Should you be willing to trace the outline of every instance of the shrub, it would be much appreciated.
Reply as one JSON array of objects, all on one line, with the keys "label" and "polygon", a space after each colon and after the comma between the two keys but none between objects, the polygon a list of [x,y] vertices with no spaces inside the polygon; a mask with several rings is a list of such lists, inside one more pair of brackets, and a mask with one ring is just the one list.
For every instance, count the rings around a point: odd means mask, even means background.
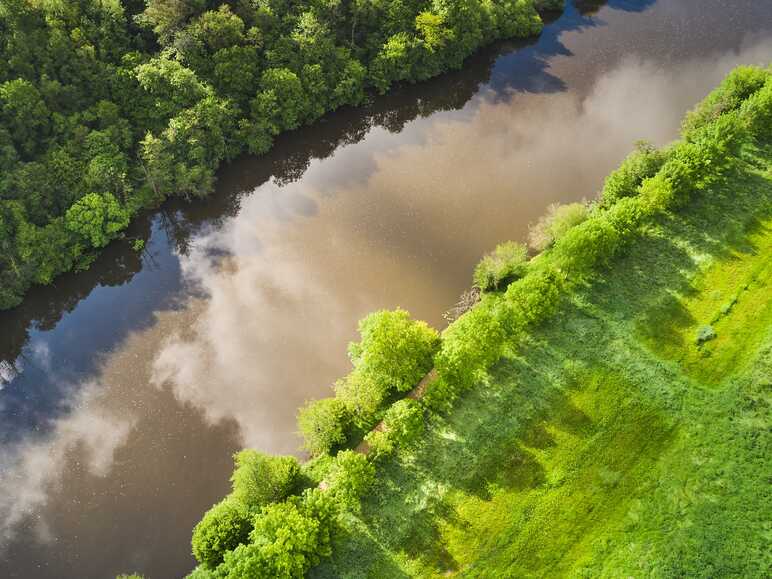
[{"label": "shrub", "polygon": [[369,433],[366,439],[373,454],[376,458],[390,454],[397,448],[405,448],[417,440],[424,431],[424,418],[422,406],[413,399],[408,398],[395,402],[386,413],[383,422],[383,429]]},{"label": "shrub", "polygon": [[371,380],[385,393],[396,391],[402,392],[412,389],[432,367],[432,358],[439,345],[439,334],[424,322],[411,320],[408,311],[397,309],[393,311],[382,310],[371,314],[360,321],[359,330],[362,338],[360,342],[352,342],[349,347],[349,354],[356,371],[363,377]]},{"label": "shrub", "polygon": [[772,77],[770,77],[762,88],[750,97],[743,105],[741,109],[742,116],[748,126],[750,134],[755,138],[764,141],[769,141],[772,137]]},{"label": "shrub", "polygon": [[339,453],[335,458],[327,479],[329,491],[341,505],[353,510],[358,507],[360,497],[372,486],[375,476],[375,468],[363,454],[350,450],[346,450]]},{"label": "shrub", "polygon": [[305,492],[302,498],[294,497],[283,503],[268,505],[255,517],[253,530],[250,535],[251,543],[239,546],[225,555],[223,564],[217,569],[217,576],[224,579],[263,578],[288,578],[303,577],[310,567],[331,554],[331,538],[337,527],[337,510],[332,497],[316,488]]},{"label": "shrub", "polygon": [[185,579],[215,579],[216,575],[215,572],[200,565],[196,567],[191,573],[187,575]]},{"label": "shrub", "polygon": [[698,346],[717,337],[717,335],[714,329],[711,325],[704,325],[699,328],[697,332],[695,341]]},{"label": "shrub", "polygon": [[312,455],[316,455],[327,452],[332,448],[345,442],[347,430],[350,422],[350,417],[345,406],[342,401],[335,398],[326,398],[308,402],[298,413],[298,426],[304,438],[304,446]]},{"label": "shrub", "polygon": [[616,203],[619,199],[636,195],[640,186],[644,179],[654,176],[664,163],[667,157],[667,152],[654,148],[651,144],[641,141],[636,144],[636,150],[629,155],[616,170],[609,174],[605,181],[604,187],[601,196],[603,206],[607,207]]},{"label": "shrub", "polygon": [[218,503],[206,512],[204,516],[194,529],[192,540],[192,552],[198,562],[206,568],[213,569],[221,563],[226,552],[233,550],[239,545],[246,542],[252,527],[252,516],[248,508],[244,503],[229,497]]},{"label": "shrub", "polygon": [[682,133],[685,138],[690,139],[693,132],[715,120],[724,113],[739,108],[743,102],[764,85],[770,77],[769,71],[753,66],[739,66],[730,72],[716,89],[715,89],[692,110],[686,116],[682,125]]},{"label": "shrub", "polygon": [[556,310],[565,282],[565,275],[553,267],[539,270],[510,286],[505,295],[505,313],[502,317],[509,339],[513,340],[530,325],[540,322]]},{"label": "shrub", "polygon": [[560,269],[568,273],[581,276],[591,274],[596,266],[607,263],[610,258],[615,254],[621,245],[621,239],[619,233],[614,227],[606,215],[600,214],[571,229],[559,242],[554,249],[553,258]]},{"label": "shrub", "polygon": [[573,203],[565,205],[551,204],[542,218],[529,229],[529,245],[539,251],[545,250],[566,234],[571,228],[586,220],[588,215],[588,209],[585,203]]},{"label": "shrub", "polygon": [[287,497],[296,485],[300,473],[300,469],[297,459],[291,456],[273,456],[264,454],[254,450],[242,450],[234,455],[235,467],[231,480],[233,487],[233,497],[242,502],[250,508],[255,509],[272,502],[280,501]]},{"label": "shrub", "polygon": [[505,334],[501,323],[502,315],[499,301],[492,296],[483,300],[474,308],[462,316],[447,329],[443,336],[442,346],[435,358],[435,365],[440,376],[449,381],[456,393],[472,385],[500,356]]},{"label": "shrub", "polygon": [[520,278],[525,274],[527,266],[527,248],[522,244],[510,241],[498,245],[495,250],[484,257],[476,266],[473,277],[474,284],[485,292],[498,289],[507,282]]},{"label": "shrub", "polygon": [[346,377],[337,381],[334,387],[337,398],[342,401],[357,427],[369,429],[375,421],[375,416],[388,395],[388,391],[369,376],[361,372],[353,371]]}]

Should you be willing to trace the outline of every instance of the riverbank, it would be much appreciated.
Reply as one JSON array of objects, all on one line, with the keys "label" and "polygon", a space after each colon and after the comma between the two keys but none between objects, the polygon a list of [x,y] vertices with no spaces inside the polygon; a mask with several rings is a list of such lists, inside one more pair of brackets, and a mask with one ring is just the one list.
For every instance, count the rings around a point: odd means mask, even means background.
[{"label": "riverbank", "polygon": [[[608,180],[602,200],[581,223],[567,230],[506,289],[491,293],[444,332],[435,361],[441,378],[428,387],[423,412],[430,426],[425,436],[416,437],[415,411],[394,414],[391,431],[397,434],[372,463],[348,451],[305,472],[327,481],[325,493],[316,489],[266,508],[255,519],[251,542],[227,554],[216,575],[236,576],[247,568],[280,570],[285,556],[292,569],[305,569],[335,546],[332,562],[317,571],[343,577],[354,571],[374,576],[439,574],[463,569],[473,574],[482,556],[482,574],[496,568],[503,573],[537,572],[561,563],[572,569],[614,562],[612,570],[643,564],[669,566],[668,574],[687,574],[704,564],[698,558],[722,553],[708,565],[755,571],[764,561],[728,552],[738,533],[745,533],[749,550],[757,549],[762,531],[745,510],[749,501],[731,494],[723,508],[736,506],[737,512],[717,528],[700,518],[707,503],[695,500],[694,516],[704,526],[705,540],[726,547],[726,552],[677,542],[677,529],[659,549],[683,549],[633,561],[609,559],[607,550],[629,553],[627,536],[610,533],[631,496],[639,495],[644,509],[665,509],[663,516],[675,524],[679,519],[659,500],[658,479],[648,476],[665,462],[667,473],[692,472],[696,466],[682,460],[693,451],[691,437],[674,456],[668,454],[681,426],[709,413],[688,397],[706,398],[691,374],[636,344],[643,330],[628,326],[657,310],[666,323],[682,325],[681,350],[697,345],[710,379],[734,394],[759,387],[768,340],[748,341],[768,331],[768,314],[760,315],[757,328],[747,328],[748,296],[768,297],[764,251],[768,246],[770,203],[769,119],[772,114],[772,85],[768,71],[738,68],[685,122],[684,140],[660,152],[641,149]],[[691,295],[700,275],[721,279],[729,251],[738,251],[740,286],[726,288],[732,297],[706,320],[693,318],[693,328],[662,305],[673,292]],[[698,446],[738,458],[735,485],[722,486],[750,497],[759,485],[759,450],[718,447],[696,437]],[[278,545],[268,522],[287,509],[297,512],[299,529],[312,525],[317,535],[308,545]],[[369,350],[370,321],[363,326],[363,342],[352,351],[355,369]],[[542,526],[554,524],[558,558],[549,557]],[[728,348],[717,332],[734,335],[742,346]],[[751,408],[751,432],[766,417]],[[467,533],[482,519],[488,540],[478,543],[482,530]],[[338,411],[325,414],[322,425],[343,419]],[[556,507],[581,496],[576,511]],[[508,509],[522,519],[513,529],[510,517],[500,518]],[[761,260],[746,255],[755,243],[761,248]],[[337,507],[348,511],[342,521],[329,515]],[[714,400],[706,403],[719,414],[728,408]],[[709,310],[698,297],[692,309],[702,312]],[[618,488],[622,506],[608,499]],[[232,508],[240,508],[236,481]],[[566,556],[566,545],[579,553],[572,559]],[[653,328],[663,328],[662,318],[651,322]],[[522,553],[539,554],[531,563]],[[755,363],[741,364],[742,354]],[[273,543],[279,551],[264,551]],[[194,576],[207,576],[203,567]]]}]

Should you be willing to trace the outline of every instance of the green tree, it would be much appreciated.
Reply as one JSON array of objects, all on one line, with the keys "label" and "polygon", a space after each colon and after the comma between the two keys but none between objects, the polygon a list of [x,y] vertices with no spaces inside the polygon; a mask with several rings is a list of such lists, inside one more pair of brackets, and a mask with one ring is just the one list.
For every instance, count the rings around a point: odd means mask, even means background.
[{"label": "green tree", "polygon": [[113,195],[109,193],[92,193],[87,195],[74,204],[66,213],[66,228],[89,242],[92,247],[97,248],[103,247],[119,232],[127,227],[129,220],[129,213],[123,209]]},{"label": "green tree", "polygon": [[304,438],[304,446],[311,454],[316,455],[328,452],[331,448],[345,443],[350,418],[345,405],[339,400],[335,398],[326,398],[308,402],[298,413],[298,426]]},{"label": "green tree", "polygon": [[250,535],[251,543],[240,546],[225,555],[224,563],[218,570],[218,575],[226,579],[298,578],[303,577],[310,567],[331,554],[331,539],[337,527],[337,509],[331,497],[315,488],[306,492],[303,498],[267,506],[255,517],[253,530]]},{"label": "green tree", "polygon": [[273,456],[264,454],[254,450],[242,450],[234,455],[235,467],[231,480],[233,487],[233,497],[253,509],[274,502],[281,501],[289,495],[297,483],[300,472],[300,468],[297,459],[291,456]]},{"label": "green tree", "polygon": [[510,241],[498,245],[493,252],[489,253],[479,262],[474,271],[473,279],[476,286],[485,291],[500,289],[505,282],[510,282],[523,276],[527,269],[527,250],[525,245]]},{"label": "green tree", "polygon": [[338,453],[333,462],[330,472],[326,480],[327,484],[327,490],[339,504],[350,510],[358,510],[360,498],[373,484],[375,479],[375,468],[367,459],[366,455],[350,450],[345,450]]},{"label": "green tree", "polygon": [[23,79],[15,79],[0,84],[0,122],[12,139],[18,151],[27,158],[30,158],[42,149],[50,130],[50,113],[37,88],[30,81]]},{"label": "green tree", "polygon": [[419,381],[432,367],[432,359],[439,346],[439,334],[424,322],[412,320],[408,311],[397,309],[393,311],[383,310],[369,314],[359,322],[360,341],[349,344],[349,355],[356,371],[372,380],[385,392],[397,391],[404,392],[416,386]]},{"label": "green tree", "polygon": [[206,568],[215,569],[223,560],[225,553],[234,549],[239,545],[247,542],[252,526],[253,515],[247,506],[239,500],[229,497],[209,509],[201,520],[194,528],[192,540],[192,552],[198,562]]}]

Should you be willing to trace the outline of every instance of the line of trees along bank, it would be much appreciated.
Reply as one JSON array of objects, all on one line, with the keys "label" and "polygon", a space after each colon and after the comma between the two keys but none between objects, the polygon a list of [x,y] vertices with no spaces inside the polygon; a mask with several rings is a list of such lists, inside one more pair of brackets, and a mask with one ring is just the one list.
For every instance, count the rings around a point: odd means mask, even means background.
[{"label": "line of trees along bank", "polygon": [[[639,236],[640,230],[662,215],[686,210],[694,197],[710,195],[713,185],[731,176],[734,169],[748,164],[749,152],[769,156],[772,145],[772,70],[740,66],[684,120],[681,140],[660,151],[641,145],[607,178],[601,197],[585,209],[553,210],[535,228],[532,242],[543,250],[532,259],[509,243],[482,260],[474,278],[483,291],[482,301],[450,325],[441,336],[402,310],[375,312],[360,323],[361,340],[350,347],[353,371],[335,386],[335,396],[310,403],[300,412],[299,425],[314,458],[300,466],[293,457],[269,457],[251,450],[237,454],[232,493],[208,511],[194,530],[192,547],[199,564],[188,579],[236,579],[246,577],[301,577],[322,558],[330,555],[335,535],[345,531],[351,513],[360,509],[360,499],[373,482],[379,461],[416,443],[432,415],[449,411],[459,396],[483,379],[487,370],[507,352],[511,352],[533,327],[553,315],[566,295],[593,280]],[[440,377],[429,384],[420,400],[404,399],[390,405],[395,396],[410,389],[433,364]],[[357,443],[363,430],[382,417],[382,426],[365,437],[372,451],[365,455],[344,448]]]},{"label": "line of trees along bank", "polygon": [[361,104],[368,91],[386,92],[394,82],[416,82],[460,66],[465,58],[481,46],[501,38],[537,35],[543,25],[536,8],[556,7],[554,0],[352,0],[338,1],[234,0],[229,2],[162,0],[0,0],[0,310],[17,305],[30,284],[48,284],[60,272],[88,267],[97,251],[121,233],[136,213],[173,195],[200,197],[212,192],[217,166],[245,150],[258,155],[270,149],[276,134],[307,124],[339,106]]}]

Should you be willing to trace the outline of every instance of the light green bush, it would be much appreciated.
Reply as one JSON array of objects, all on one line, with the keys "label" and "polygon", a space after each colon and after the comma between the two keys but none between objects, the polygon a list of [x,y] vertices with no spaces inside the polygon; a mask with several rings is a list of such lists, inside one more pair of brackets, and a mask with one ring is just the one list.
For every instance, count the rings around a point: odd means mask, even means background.
[{"label": "light green bush", "polygon": [[437,350],[440,341],[437,331],[429,327],[425,322],[412,320],[408,312],[400,308],[393,311],[383,310],[370,314],[360,321],[359,326],[361,341],[350,343],[349,354],[357,373],[371,380],[386,393],[407,391],[415,387],[422,377],[431,369],[433,356]]},{"label": "light green bush", "polygon": [[619,233],[605,215],[599,214],[573,228],[558,242],[553,251],[552,258],[558,267],[570,275],[584,276],[592,273],[598,266],[606,264],[614,256],[621,246],[621,239]]},{"label": "light green bush", "polygon": [[396,402],[389,408],[384,417],[382,430],[373,431],[369,433],[365,439],[370,447],[370,452],[377,458],[391,454],[396,448],[407,448],[418,439],[423,432],[425,426],[423,408],[416,400],[408,398]]},{"label": "light green bush", "polygon": [[376,415],[382,406],[389,393],[375,380],[370,375],[355,370],[344,378],[337,381],[334,387],[337,399],[343,402],[352,418],[353,423],[360,428],[367,429],[371,427],[376,420]]},{"label": "light green bush", "polygon": [[610,173],[606,179],[601,196],[601,202],[604,207],[609,207],[622,198],[636,195],[640,186],[644,179],[654,176],[666,160],[668,154],[663,150],[658,150],[648,143],[642,141],[635,144],[636,148],[622,163],[619,168]]},{"label": "light green bush", "polygon": [[210,569],[216,568],[223,560],[225,553],[234,549],[239,545],[246,542],[252,527],[252,515],[248,507],[242,502],[229,497],[218,503],[206,512],[204,516],[194,529],[192,540],[192,552],[198,562],[204,567]]},{"label": "light green bush", "polygon": [[308,402],[298,413],[298,426],[304,438],[304,446],[312,455],[316,455],[327,452],[334,447],[342,444],[346,441],[347,433],[351,419],[345,405],[341,400],[334,398],[326,398]]},{"label": "light green bush", "polygon": [[442,346],[435,358],[435,366],[440,375],[446,379],[457,393],[469,387],[499,358],[506,334],[501,322],[502,318],[501,303],[493,297],[484,299],[474,308],[455,321],[443,334]]},{"label": "light green bush", "polygon": [[741,108],[741,115],[748,128],[751,135],[758,140],[768,142],[772,139],[772,74],[767,80],[764,86],[745,101]]},{"label": "light green bush", "polygon": [[536,250],[542,251],[550,247],[573,227],[583,222],[588,216],[588,209],[585,203],[571,203],[569,204],[551,204],[545,213],[536,224],[532,225],[529,231],[529,245]]},{"label": "light green bush", "polygon": [[329,493],[334,496],[339,504],[351,510],[358,510],[359,498],[373,485],[375,474],[375,468],[367,459],[366,455],[350,450],[346,450],[338,453],[334,460],[327,479]]},{"label": "light green bush", "polygon": [[522,244],[510,241],[498,245],[492,252],[483,257],[474,270],[473,280],[475,285],[485,292],[499,289],[505,284],[523,276],[527,269],[527,248]]},{"label": "light green bush", "polygon": [[721,115],[729,111],[738,109],[746,99],[761,88],[770,77],[770,71],[758,67],[750,66],[739,66],[729,73],[717,88],[713,91],[691,111],[687,114],[682,125],[682,133],[687,140],[691,138],[693,132],[715,120]]},{"label": "light green bush", "polygon": [[233,497],[240,501],[253,510],[272,502],[281,501],[289,495],[296,485],[300,472],[299,464],[296,458],[291,456],[272,456],[253,450],[242,450],[234,455],[235,467],[231,480],[233,487]]},{"label": "light green bush", "polygon": [[547,267],[539,270],[511,285],[505,295],[502,319],[508,337],[512,342],[530,325],[540,322],[555,311],[565,286],[565,274],[553,267]]},{"label": "light green bush", "polygon": [[337,509],[332,496],[318,489],[309,489],[302,497],[293,497],[285,502],[266,506],[254,519],[254,528],[250,535],[250,542],[239,546],[225,555],[224,562],[217,568],[216,575],[219,579],[251,579],[296,578],[303,577],[310,567],[331,554],[331,539],[337,529]]}]

